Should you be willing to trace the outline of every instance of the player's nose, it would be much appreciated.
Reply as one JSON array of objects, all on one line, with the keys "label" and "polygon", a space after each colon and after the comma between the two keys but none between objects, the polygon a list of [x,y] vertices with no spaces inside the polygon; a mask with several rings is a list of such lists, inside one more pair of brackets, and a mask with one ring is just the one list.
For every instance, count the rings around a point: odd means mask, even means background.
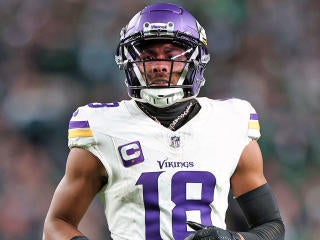
[{"label": "player's nose", "polygon": [[159,61],[155,61],[152,66],[152,72],[156,73],[163,72],[169,72],[170,67],[171,63],[170,61],[165,61],[161,60]]}]

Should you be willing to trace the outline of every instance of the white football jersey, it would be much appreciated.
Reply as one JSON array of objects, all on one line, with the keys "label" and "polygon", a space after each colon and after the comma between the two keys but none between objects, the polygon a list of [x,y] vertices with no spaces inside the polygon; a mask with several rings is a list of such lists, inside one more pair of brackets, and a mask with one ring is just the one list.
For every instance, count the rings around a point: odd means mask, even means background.
[{"label": "white football jersey", "polygon": [[198,222],[207,225],[214,225],[221,228],[225,228],[225,215],[228,205],[228,194],[230,187],[230,179],[236,167],[242,151],[251,139],[258,139],[260,135],[258,117],[255,111],[247,101],[237,99],[221,100],[213,100],[206,98],[197,98],[201,106],[199,113],[178,130],[172,131],[156,122],[141,111],[133,100],[128,100],[112,103],[94,103],[81,107],[74,113],[69,125],[69,147],[80,147],[88,150],[98,157],[105,167],[108,175],[108,184],[100,191],[104,201],[105,213],[113,240],[137,239],[142,240],[167,240],[171,239],[182,240],[193,232],[186,224],[187,220]]}]

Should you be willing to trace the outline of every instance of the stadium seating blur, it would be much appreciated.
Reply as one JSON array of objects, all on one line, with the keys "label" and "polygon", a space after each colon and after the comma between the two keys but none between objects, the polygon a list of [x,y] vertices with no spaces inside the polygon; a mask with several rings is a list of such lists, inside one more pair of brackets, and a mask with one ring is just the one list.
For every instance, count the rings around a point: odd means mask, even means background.
[{"label": "stadium seating blur", "polygon": [[[43,223],[53,192],[64,171],[65,160],[68,153],[67,142],[67,125],[72,113],[78,106],[91,102],[110,102],[127,97],[124,81],[125,76],[117,68],[113,56],[119,37],[120,28],[128,22],[132,15],[146,4],[157,1],[129,0],[110,1],[16,0],[0,1],[0,198],[0,240],[41,240]],[[320,27],[320,1],[312,0],[255,1],[249,0],[175,1],[192,12],[206,29],[212,59],[206,71],[207,82],[200,95],[215,98],[239,97],[249,100],[259,113],[262,136],[259,141],[265,160],[265,172],[278,200],[286,228],[286,240],[319,240],[320,230],[320,106]],[[109,239],[101,205],[97,198],[81,223],[81,228],[91,239],[100,240]],[[247,227],[234,200],[230,199],[231,207],[228,213],[228,225],[235,230],[241,230]]]}]

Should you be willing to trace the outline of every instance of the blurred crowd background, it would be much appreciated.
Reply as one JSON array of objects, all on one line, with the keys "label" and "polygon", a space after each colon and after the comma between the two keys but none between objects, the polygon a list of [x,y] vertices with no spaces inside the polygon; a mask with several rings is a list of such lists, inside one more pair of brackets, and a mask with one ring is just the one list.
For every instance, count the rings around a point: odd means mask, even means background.
[{"label": "blurred crowd background", "polygon": [[[144,0],[0,0],[0,208],[0,240],[30,240],[41,239],[43,222],[54,190],[63,174],[67,153],[67,126],[72,113],[78,106],[92,102],[107,102],[128,99],[124,82],[124,74],[118,70],[114,60],[114,51],[118,43],[120,30],[134,14],[146,5],[158,1]],[[207,82],[200,95],[215,98],[237,97],[249,100],[259,113],[262,135],[259,141],[265,158],[265,172],[278,200],[287,231],[286,240],[318,240],[320,235],[320,80],[320,0],[215,0],[173,1],[189,10],[206,29],[212,59],[206,71]],[[109,239],[101,205],[96,198],[81,225],[81,229],[92,239],[100,240]],[[236,230],[246,226],[237,207],[233,201],[228,224]]]}]

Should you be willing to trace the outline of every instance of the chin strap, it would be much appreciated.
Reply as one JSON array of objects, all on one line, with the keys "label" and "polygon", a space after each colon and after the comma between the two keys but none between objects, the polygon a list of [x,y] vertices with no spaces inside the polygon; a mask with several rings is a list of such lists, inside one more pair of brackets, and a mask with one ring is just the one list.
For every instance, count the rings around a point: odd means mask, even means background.
[{"label": "chin strap", "polygon": [[161,88],[157,89],[142,89],[140,93],[142,100],[142,102],[145,102],[150,104],[156,107],[163,108],[170,106],[183,99],[184,94],[183,89],[179,88]]}]

